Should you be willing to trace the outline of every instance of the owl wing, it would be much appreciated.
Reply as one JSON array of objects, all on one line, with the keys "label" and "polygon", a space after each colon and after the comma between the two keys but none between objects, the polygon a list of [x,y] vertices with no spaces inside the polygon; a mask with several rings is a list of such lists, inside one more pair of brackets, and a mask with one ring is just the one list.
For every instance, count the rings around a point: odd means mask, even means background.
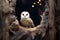
[{"label": "owl wing", "polygon": [[31,25],[32,28],[35,26],[32,19],[30,18],[29,17],[28,21]]}]

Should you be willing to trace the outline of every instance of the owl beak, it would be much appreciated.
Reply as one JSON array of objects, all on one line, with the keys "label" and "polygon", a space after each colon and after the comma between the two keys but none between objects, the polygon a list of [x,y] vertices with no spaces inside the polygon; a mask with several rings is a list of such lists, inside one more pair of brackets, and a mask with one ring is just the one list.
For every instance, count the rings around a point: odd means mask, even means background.
[{"label": "owl beak", "polygon": [[25,15],[24,17],[26,17]]}]

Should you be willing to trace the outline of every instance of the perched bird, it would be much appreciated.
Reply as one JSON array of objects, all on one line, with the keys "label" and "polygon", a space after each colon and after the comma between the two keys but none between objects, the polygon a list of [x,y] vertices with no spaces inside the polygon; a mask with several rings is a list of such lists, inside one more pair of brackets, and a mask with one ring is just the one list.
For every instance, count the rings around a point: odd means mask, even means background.
[{"label": "perched bird", "polygon": [[27,28],[33,28],[34,26],[33,20],[30,18],[30,16],[29,12],[25,11],[24,10],[21,14],[21,20],[20,21],[21,25]]}]

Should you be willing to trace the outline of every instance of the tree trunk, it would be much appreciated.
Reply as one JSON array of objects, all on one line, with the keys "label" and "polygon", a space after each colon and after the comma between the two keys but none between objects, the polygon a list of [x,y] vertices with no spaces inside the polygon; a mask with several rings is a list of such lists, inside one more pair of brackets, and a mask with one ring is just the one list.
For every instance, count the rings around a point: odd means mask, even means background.
[{"label": "tree trunk", "polygon": [[4,16],[3,19],[3,40],[9,40],[9,28],[7,27],[9,27],[7,23],[8,19],[7,21],[7,17]]},{"label": "tree trunk", "polygon": [[[0,0],[0,16],[1,22],[0,20],[1,25],[0,23],[1,28],[0,26],[1,30],[0,28],[0,39],[2,40],[9,40],[9,25],[8,20],[9,22],[8,17],[12,12],[13,14],[14,9],[15,11],[15,6],[16,0]],[[2,32],[1,33],[1,31],[2,31]],[[1,37],[1,35],[2,35],[2,36]],[[1,39],[1,38],[2,38],[3,39]]]},{"label": "tree trunk", "polygon": [[49,34],[50,40],[55,40],[56,34],[55,23],[55,19],[54,8],[54,0],[49,0],[49,5],[50,9],[49,14],[49,29],[50,27]]}]

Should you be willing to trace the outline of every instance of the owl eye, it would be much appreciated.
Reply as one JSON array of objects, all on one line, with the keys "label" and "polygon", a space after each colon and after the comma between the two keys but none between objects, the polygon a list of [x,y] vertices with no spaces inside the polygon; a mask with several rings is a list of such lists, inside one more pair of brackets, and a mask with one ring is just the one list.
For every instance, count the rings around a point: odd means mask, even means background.
[{"label": "owl eye", "polygon": [[23,14],[22,14],[23,16],[25,15]]},{"label": "owl eye", "polygon": [[26,16],[28,15],[27,13]]}]

